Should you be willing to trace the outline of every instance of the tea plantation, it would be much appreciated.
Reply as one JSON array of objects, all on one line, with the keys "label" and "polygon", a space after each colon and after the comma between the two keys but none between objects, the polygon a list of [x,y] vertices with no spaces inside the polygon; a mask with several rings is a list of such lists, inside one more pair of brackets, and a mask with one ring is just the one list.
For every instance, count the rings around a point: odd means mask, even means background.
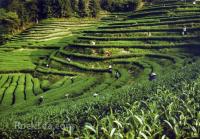
[{"label": "tea plantation", "polygon": [[153,138],[157,139],[194,138],[200,138],[200,42],[200,2],[175,0],[161,1],[156,0],[151,3],[144,3],[143,8],[133,13],[120,13],[102,14],[100,19],[78,19],[74,18],[70,19],[47,19],[21,33],[16,35],[0,47],[0,138],[103,138],[134,138],[143,139]]}]

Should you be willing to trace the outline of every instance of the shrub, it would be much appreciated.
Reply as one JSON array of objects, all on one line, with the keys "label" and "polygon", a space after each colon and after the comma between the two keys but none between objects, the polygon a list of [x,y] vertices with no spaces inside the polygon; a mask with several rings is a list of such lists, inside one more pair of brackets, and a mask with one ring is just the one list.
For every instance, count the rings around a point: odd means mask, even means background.
[{"label": "shrub", "polygon": [[194,47],[198,47],[198,44],[180,43],[176,43],[178,44],[166,44],[164,45],[160,44],[162,45],[156,44],[149,44],[139,45],[141,44],[135,45],[116,45],[104,44],[106,45],[102,44],[93,46],[94,45],[84,44],[72,44],[69,46],[73,47],[88,48],[97,48],[95,49],[102,48],[130,48],[145,49],[157,49],[172,48],[179,48],[192,47],[190,48]]},{"label": "shrub", "polygon": [[2,77],[0,81],[0,88],[4,87],[5,84],[9,77],[8,75],[2,75]]},{"label": "shrub", "polygon": [[41,83],[41,88],[44,90],[48,90],[50,86],[50,82],[47,80],[43,80]]},{"label": "shrub", "polygon": [[13,104],[13,102],[15,99],[14,95],[13,94],[17,86],[17,83],[11,83],[7,89],[6,89],[2,102],[3,100],[3,104],[8,106]]},{"label": "shrub", "polygon": [[33,86],[34,94],[37,95],[41,94],[43,92],[40,86],[40,82],[38,78],[32,78]]},{"label": "shrub", "polygon": [[65,78],[61,79],[50,86],[50,89],[54,89],[60,87],[64,84],[65,84],[65,82],[69,79],[67,77],[63,77]]},{"label": "shrub", "polygon": [[32,98],[30,97],[33,97],[35,95],[37,94],[34,94],[34,88],[33,90],[34,86],[33,88],[32,76],[30,74],[26,74],[26,78],[25,89],[26,99],[28,100]]},{"label": "shrub", "polygon": [[87,67],[79,63],[73,62],[68,62],[62,59],[56,57],[52,57],[53,60],[60,62],[64,64],[66,64],[70,66],[72,66],[81,70],[89,71],[98,72],[108,72],[109,70],[110,69],[97,68],[93,68]]},{"label": "shrub", "polygon": [[171,25],[178,24],[193,23],[199,23],[200,21],[200,19],[190,19],[186,20],[182,20],[172,21],[167,21],[156,23],[143,23],[139,24],[131,23],[123,25],[114,25],[110,26],[100,27],[99,28],[103,29],[107,29],[122,28],[130,27],[143,26],[151,26],[166,25]]},{"label": "shrub", "polygon": [[46,68],[40,67],[36,69],[37,71],[45,74],[49,74],[60,75],[64,76],[69,75],[70,76],[79,74],[75,72],[69,72],[55,69],[51,68]]},{"label": "shrub", "polygon": [[24,84],[18,84],[14,93],[15,97],[15,102],[14,100],[13,104],[18,103],[23,103],[23,101],[24,101],[26,96],[25,95],[25,91],[24,93],[25,89],[25,88]]},{"label": "shrub", "polygon": [[137,57],[144,56],[141,54],[121,54],[109,56],[110,57],[104,56],[98,56],[98,55],[96,56],[83,54],[75,53],[69,53],[66,51],[61,50],[60,53],[61,53],[65,56],[75,57],[84,59],[97,60],[107,60],[120,58],[124,58]]},{"label": "shrub", "polygon": [[131,11],[137,10],[141,5],[142,1],[143,0],[101,0],[101,7],[106,10],[113,12],[126,11],[126,12]]}]

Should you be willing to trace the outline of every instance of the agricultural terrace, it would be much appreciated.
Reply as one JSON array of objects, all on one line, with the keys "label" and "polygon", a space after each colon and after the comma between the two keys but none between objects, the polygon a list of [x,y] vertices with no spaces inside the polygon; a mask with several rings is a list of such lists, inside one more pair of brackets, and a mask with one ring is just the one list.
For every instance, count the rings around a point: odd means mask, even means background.
[{"label": "agricultural terrace", "polygon": [[[0,73],[0,125],[7,127],[0,130],[0,135],[5,137],[9,136],[16,137],[32,136],[36,135],[40,138],[59,136],[73,138],[146,138],[171,138],[200,138],[200,95],[199,91],[200,75],[200,62],[199,55],[200,51],[199,47],[200,43],[200,2],[193,3],[193,1],[167,0],[169,1],[157,1],[150,3],[144,3],[143,8],[133,13],[114,13],[103,17],[98,21],[90,20],[82,21],[62,19],[51,19],[45,20],[34,26],[15,36],[0,48]],[[51,129],[29,130],[23,134],[19,131],[13,130],[15,121],[27,124],[37,122],[46,123],[53,126]],[[149,77],[152,73],[156,74],[156,80],[150,81]],[[63,120],[65,125],[71,125],[64,128],[56,128],[56,125],[63,124]]]}]

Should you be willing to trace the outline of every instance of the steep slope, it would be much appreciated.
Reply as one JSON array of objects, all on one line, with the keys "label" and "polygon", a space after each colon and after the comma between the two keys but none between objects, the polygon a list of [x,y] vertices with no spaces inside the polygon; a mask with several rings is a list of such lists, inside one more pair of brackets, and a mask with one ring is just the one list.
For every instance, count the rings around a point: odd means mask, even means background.
[{"label": "steep slope", "polygon": [[[47,58],[42,59],[37,66],[34,75],[41,80],[48,80],[50,83],[41,87],[36,87],[35,91],[37,95],[30,100],[24,100],[25,102],[17,103],[13,105],[0,105],[0,110],[4,112],[1,116],[0,123],[4,123],[9,117],[8,129],[12,129],[14,120],[19,122],[28,124],[32,122],[42,121],[41,126],[43,122],[53,127],[50,129],[37,130],[38,134],[44,137],[56,132],[60,136],[68,137],[115,138],[137,138],[155,138],[198,137],[199,125],[199,100],[194,98],[199,98],[198,90],[199,76],[199,56],[200,6],[198,2],[194,5],[191,1],[183,2],[175,0],[170,0],[166,1],[156,1],[151,4],[148,3],[144,8],[133,14],[129,13],[114,13],[108,17],[102,19],[101,24],[96,27],[92,27],[79,32],[77,38],[63,46],[56,50]],[[18,88],[23,88],[24,77],[6,76],[2,75],[1,79],[3,83],[3,87],[2,92],[8,94],[6,98],[9,102],[15,98],[15,92],[21,92]],[[152,72],[156,73],[156,80],[150,81],[149,76]],[[10,131],[4,130],[16,138],[15,131]],[[28,133],[34,137],[34,129]],[[54,127],[65,124],[66,128]],[[35,77],[35,83],[40,81]],[[12,113],[12,117],[7,116]]]}]

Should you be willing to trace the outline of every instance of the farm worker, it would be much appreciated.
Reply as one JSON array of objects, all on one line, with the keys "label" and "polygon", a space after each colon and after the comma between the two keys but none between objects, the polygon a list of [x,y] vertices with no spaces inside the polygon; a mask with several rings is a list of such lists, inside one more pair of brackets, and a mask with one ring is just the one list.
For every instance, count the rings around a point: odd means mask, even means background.
[{"label": "farm worker", "polygon": [[112,52],[108,51],[105,51],[105,55],[109,57],[110,56],[112,55]]},{"label": "farm worker", "polygon": [[73,85],[74,81],[74,78],[72,77],[70,77],[71,82]]},{"label": "farm worker", "polygon": [[91,41],[91,45],[94,45],[92,46],[96,45],[96,42],[95,41]]},{"label": "farm worker", "polygon": [[193,5],[196,5],[196,1],[193,1]]},{"label": "farm worker", "polygon": [[71,59],[70,58],[66,58],[68,62],[71,62]]},{"label": "farm worker", "polygon": [[117,71],[116,70],[115,77],[117,79],[121,78],[120,77],[120,73]]},{"label": "farm worker", "polygon": [[109,72],[112,73],[112,65],[109,65]]},{"label": "farm worker", "polygon": [[96,93],[94,93],[93,96],[96,97],[99,95]]},{"label": "farm worker", "polygon": [[187,27],[185,25],[183,28],[182,35],[186,35]]},{"label": "farm worker", "polygon": [[44,97],[43,96],[39,96],[41,97],[37,100],[39,100],[39,104],[40,104],[44,101]]},{"label": "farm worker", "polygon": [[36,19],[36,24],[40,23],[39,22],[37,18]]},{"label": "farm worker", "polygon": [[156,79],[157,74],[153,72],[149,75],[149,80],[152,81]]},{"label": "farm worker", "polygon": [[65,98],[68,98],[69,96],[69,94],[65,94]]},{"label": "farm worker", "polygon": [[47,64],[46,67],[49,68],[49,64]]},{"label": "farm worker", "polygon": [[117,14],[115,17],[116,18],[118,18]]},{"label": "farm worker", "polygon": [[187,31],[187,27],[185,26],[184,25],[183,31],[186,32]]},{"label": "farm worker", "polygon": [[148,32],[148,36],[151,37],[151,32]]}]

